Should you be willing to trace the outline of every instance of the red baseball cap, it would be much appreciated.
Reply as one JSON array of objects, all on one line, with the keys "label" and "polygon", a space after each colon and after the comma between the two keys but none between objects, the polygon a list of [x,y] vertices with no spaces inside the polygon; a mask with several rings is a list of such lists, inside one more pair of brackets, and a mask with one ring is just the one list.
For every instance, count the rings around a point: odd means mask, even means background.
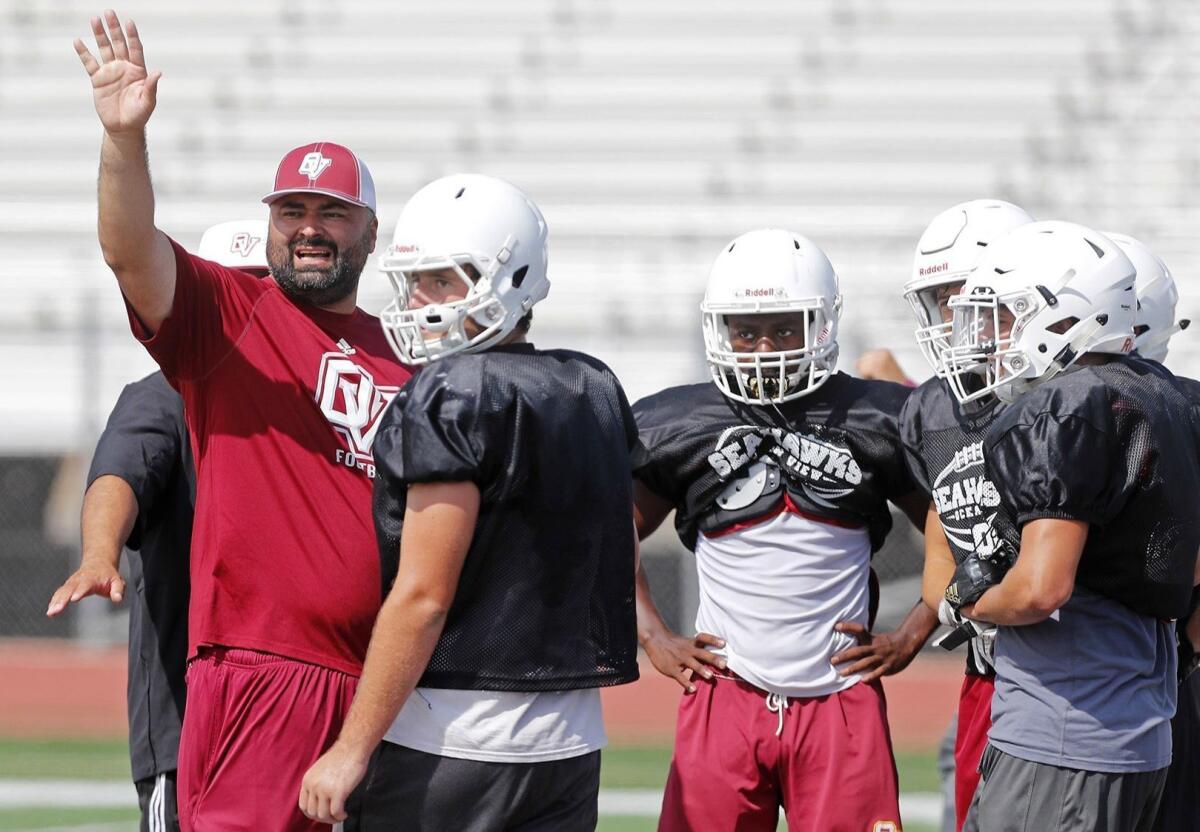
[{"label": "red baseball cap", "polygon": [[315,142],[290,150],[279,163],[272,192],[265,196],[261,201],[269,204],[285,194],[303,192],[324,194],[354,205],[376,210],[376,198],[373,180],[365,164],[349,148],[330,142]]}]

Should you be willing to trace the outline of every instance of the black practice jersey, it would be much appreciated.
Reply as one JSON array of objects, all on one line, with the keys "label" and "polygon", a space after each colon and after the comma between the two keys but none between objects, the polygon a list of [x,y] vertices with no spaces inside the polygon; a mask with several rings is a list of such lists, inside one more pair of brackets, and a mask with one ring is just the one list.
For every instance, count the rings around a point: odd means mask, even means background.
[{"label": "black practice jersey", "polygon": [[998,417],[985,439],[985,459],[1005,503],[1010,506],[1019,525],[1041,517],[1085,520],[1091,527],[1077,573],[1077,583],[1122,602],[1138,613],[1165,619],[1177,617],[1187,610],[1196,555],[1200,547],[1200,517],[1195,509],[1200,488],[1200,456],[1192,405],[1173,376],[1157,363],[1120,356],[1100,365],[1078,366],[1021,397]]},{"label": "black practice jersey", "polygon": [[195,497],[195,477],[182,399],[159,372],[125,387],[96,446],[88,477],[88,487],[101,476],[116,476],[127,482],[137,499],[138,515],[126,545],[130,572],[129,617],[128,705],[131,765],[135,781],[175,770],[185,699],[185,669],[187,653],[187,621],[190,590],[189,555]]},{"label": "black practice jersey", "polygon": [[[962,405],[952,396],[944,380],[932,378],[920,385],[905,402],[900,419],[908,469],[919,489],[929,498],[938,514],[955,561],[960,564],[972,553],[1011,564],[1019,551],[1019,532],[1010,514],[1001,504],[999,492],[988,476],[983,457],[984,434],[1000,411],[1000,404],[994,399],[982,406]],[[978,675],[983,664],[971,640],[968,644],[967,673]]]},{"label": "black practice jersey", "polygon": [[594,358],[571,351],[540,351],[525,343],[445,358],[423,370],[401,390],[385,415],[373,447],[377,468],[373,509],[387,591],[397,571],[407,488],[416,483],[473,481],[482,492],[478,520],[446,623],[420,684],[435,688],[528,691],[577,689],[625,683],[637,679],[634,595],[635,554],[630,454],[637,441],[636,426],[621,386],[610,370]]},{"label": "black practice jersey", "polygon": [[635,456],[635,475],[646,487],[676,506],[676,527],[683,544],[694,550],[698,533],[712,534],[777,513],[786,500],[796,510],[821,521],[869,528],[873,551],[878,549],[892,525],[887,501],[909,494],[915,488],[905,468],[897,418],[910,388],[888,382],[868,381],[837,373],[818,389],[798,399],[775,406],[742,404],[724,396],[712,382],[672,388],[641,400],[634,406],[642,447]]},{"label": "black practice jersey", "polygon": [[950,393],[944,380],[933,378],[920,385],[907,400],[901,414],[901,429],[909,471],[918,487],[929,497],[937,512],[956,562],[960,563],[972,553],[1013,562],[1019,549],[1019,532],[1009,513],[1003,510],[998,489],[986,474],[983,456],[983,442],[986,431],[1000,412],[1000,404],[993,399],[990,404],[975,408],[960,405]]}]

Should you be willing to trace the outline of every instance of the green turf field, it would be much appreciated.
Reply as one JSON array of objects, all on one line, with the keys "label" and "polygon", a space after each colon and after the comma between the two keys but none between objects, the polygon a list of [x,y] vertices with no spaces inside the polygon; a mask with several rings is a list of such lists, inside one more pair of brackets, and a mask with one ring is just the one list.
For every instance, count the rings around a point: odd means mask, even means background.
[{"label": "green turf field", "polygon": [[[121,741],[22,741],[0,740],[0,779],[59,779],[124,780],[130,775],[125,743]],[[117,809],[96,809],[0,808],[0,832],[49,828],[59,829],[108,827],[113,830],[131,828],[137,817],[136,811]],[[619,747],[604,750],[601,777],[602,788],[623,789],[661,789],[665,782],[671,749],[659,747]],[[938,786],[933,753],[899,753],[897,759],[902,790],[909,792],[937,792]],[[656,829],[654,818],[602,816],[598,827],[601,832],[643,832]],[[906,832],[933,832],[932,827],[909,825]]]}]

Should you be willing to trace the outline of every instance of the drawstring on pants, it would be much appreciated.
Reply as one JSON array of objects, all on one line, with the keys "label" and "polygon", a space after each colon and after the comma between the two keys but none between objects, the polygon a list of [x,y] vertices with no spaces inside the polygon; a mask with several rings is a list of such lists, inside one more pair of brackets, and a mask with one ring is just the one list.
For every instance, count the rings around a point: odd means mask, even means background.
[{"label": "drawstring on pants", "polygon": [[784,725],[784,717],[788,704],[787,697],[774,693],[768,693],[766,700],[766,706],[769,712],[778,713],[778,726],[774,736],[781,736]]}]

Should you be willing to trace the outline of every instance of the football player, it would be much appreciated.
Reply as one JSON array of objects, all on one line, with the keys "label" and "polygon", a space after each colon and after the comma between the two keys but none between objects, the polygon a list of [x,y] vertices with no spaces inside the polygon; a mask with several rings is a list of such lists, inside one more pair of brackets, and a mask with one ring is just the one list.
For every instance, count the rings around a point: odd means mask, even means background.
[{"label": "football player", "polygon": [[927,503],[906,474],[897,417],[909,390],[898,384],[857,379],[836,371],[841,300],[837,276],[825,254],[812,241],[786,230],[767,229],[746,233],[725,246],[714,262],[702,306],[703,335],[712,381],[669,389],[638,402],[634,408],[644,449],[635,460],[635,512],[639,537],[652,533],[673,509],[678,536],[696,554],[700,597],[695,640],[670,632],[654,608],[644,573],[638,572],[639,638],[656,667],[685,686],[660,824],[662,830],[717,829],[774,830],[783,805],[791,829],[851,830],[899,828],[897,781],[879,676],[904,668],[937,624],[935,613],[920,601],[895,633],[871,634],[868,625],[870,559],[892,527],[889,499],[920,523]]},{"label": "football player", "polygon": [[[905,403],[900,420],[910,474],[930,501],[925,527],[925,564],[922,595],[929,606],[938,610],[956,565],[979,547],[1005,547],[1015,556],[1016,530],[1001,509],[995,485],[983,475],[982,438],[998,411],[994,397],[984,404],[963,407],[957,403],[942,376],[941,352],[950,346],[951,323],[948,300],[961,289],[967,275],[990,244],[1017,226],[1034,221],[1032,217],[1014,204],[998,200],[976,200],[958,204],[936,216],[921,236],[914,255],[912,276],[903,291],[917,318],[916,341],[936,375],[919,386]],[[978,785],[978,766],[988,734],[994,674],[990,659],[990,643],[995,631],[991,626],[978,629],[969,643],[965,678],[961,688],[953,748],[955,829],[977,829],[974,813],[966,823]],[[942,608],[943,623],[959,626]]]},{"label": "football player", "polygon": [[638,431],[622,389],[612,372],[593,357],[565,350],[539,350],[525,340],[533,305],[547,296],[546,224],[539,209],[521,192],[504,181],[477,175],[453,175],[424,186],[404,207],[382,267],[396,286],[397,298],[381,317],[391,343],[404,362],[427,366],[393,401],[376,440],[375,520],[388,595],[376,625],[358,693],[339,740],[305,777],[300,803],[309,816],[327,823],[344,819],[346,797],[363,776],[377,747],[358,810],[346,828],[415,830],[508,829],[592,830],[596,827],[600,748],[605,741],[598,688],[637,679],[634,589],[636,542],[632,529],[630,456]]},{"label": "football player", "polygon": [[992,726],[981,764],[980,827],[989,830],[1150,830],[1171,758],[1170,720],[1176,701],[1176,644],[1169,620],[1187,613],[1200,537],[1194,503],[1200,480],[1196,433],[1190,403],[1162,365],[1127,356],[1135,342],[1135,267],[1115,243],[1098,232],[1071,223],[1037,222],[1019,227],[990,246],[950,304],[953,314],[952,347],[943,353],[952,390],[963,404],[996,395],[1009,404],[987,431],[984,442],[985,469],[1020,528],[1019,553],[1011,568],[986,550],[978,550],[957,567],[945,597],[968,618],[997,624]]},{"label": "football player", "polygon": [[[1162,832],[1190,829],[1200,817],[1200,792],[1195,786],[1200,780],[1200,675],[1194,674],[1196,667],[1196,645],[1200,643],[1200,616],[1195,613],[1200,596],[1193,590],[1190,614],[1177,620],[1176,635],[1179,644],[1179,689],[1176,713],[1172,721],[1172,759],[1154,829]],[[1173,277],[1163,261],[1143,243],[1127,235],[1110,233],[1109,237],[1117,243],[1135,266],[1137,303],[1134,347],[1140,358],[1165,363],[1170,337],[1189,326],[1189,320],[1176,320],[1176,308],[1179,298]],[[1176,380],[1195,407],[1200,407],[1200,381],[1176,375]]]}]

